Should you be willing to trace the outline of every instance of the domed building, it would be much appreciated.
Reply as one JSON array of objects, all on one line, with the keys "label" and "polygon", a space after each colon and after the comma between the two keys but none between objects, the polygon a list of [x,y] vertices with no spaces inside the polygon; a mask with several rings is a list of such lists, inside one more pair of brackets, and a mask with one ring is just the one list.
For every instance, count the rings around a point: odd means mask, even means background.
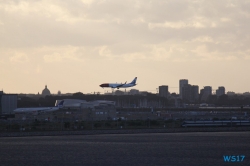
[{"label": "domed building", "polygon": [[50,91],[47,87],[47,85],[46,85],[44,90],[42,92],[42,96],[44,96],[51,95]]}]

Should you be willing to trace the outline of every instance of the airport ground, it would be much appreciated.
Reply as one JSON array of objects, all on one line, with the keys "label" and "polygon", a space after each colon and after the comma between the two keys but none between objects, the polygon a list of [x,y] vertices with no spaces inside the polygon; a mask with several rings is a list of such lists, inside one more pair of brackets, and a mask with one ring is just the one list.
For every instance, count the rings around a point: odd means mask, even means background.
[{"label": "airport ground", "polygon": [[[250,140],[249,142],[250,132],[201,132],[197,133],[162,133],[140,134],[118,134],[63,136],[53,136],[17,137],[4,137],[0,138],[0,145],[1,153],[0,157],[1,165],[76,165],[74,166],[83,165],[155,165],[177,166],[190,165],[195,166],[216,165],[250,165]],[[223,156],[227,155],[244,155],[245,157],[242,162],[231,163],[225,162]]]}]

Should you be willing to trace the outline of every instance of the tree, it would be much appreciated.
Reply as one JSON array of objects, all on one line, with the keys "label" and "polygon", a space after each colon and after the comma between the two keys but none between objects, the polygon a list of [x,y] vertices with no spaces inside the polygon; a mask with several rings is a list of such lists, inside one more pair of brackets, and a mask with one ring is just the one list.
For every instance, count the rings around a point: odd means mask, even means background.
[{"label": "tree", "polygon": [[81,92],[77,92],[72,95],[74,97],[81,97],[85,95]]}]

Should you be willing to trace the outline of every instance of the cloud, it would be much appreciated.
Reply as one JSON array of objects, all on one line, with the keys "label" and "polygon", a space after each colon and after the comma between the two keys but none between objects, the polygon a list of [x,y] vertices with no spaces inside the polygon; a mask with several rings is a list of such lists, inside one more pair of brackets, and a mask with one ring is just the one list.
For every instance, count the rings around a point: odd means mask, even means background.
[{"label": "cloud", "polygon": [[[20,48],[27,48],[34,49],[42,55],[45,62],[82,61],[87,58],[97,58],[113,60],[119,58],[125,61],[148,60],[158,60],[169,61],[179,59],[187,61],[202,58],[198,55],[204,55],[224,58],[229,57],[244,57],[249,47],[248,44],[250,40],[248,33],[250,26],[249,20],[250,16],[250,7],[249,3],[241,1],[199,1],[193,0],[183,1],[179,0],[161,1],[151,1],[147,4],[143,0],[120,2],[113,0],[82,0],[71,2],[64,2],[57,0],[52,2],[47,0],[28,1],[15,1],[1,2],[0,9],[0,39],[0,47],[13,49]],[[199,52],[193,50],[199,50]]]},{"label": "cloud", "polygon": [[[0,6],[1,10],[0,21],[4,24],[4,30],[0,34],[0,38],[5,39],[0,41],[0,47],[20,47],[65,46],[70,45],[78,47],[91,46],[94,48],[105,46],[112,52],[117,53],[113,47],[115,45],[120,48],[126,47],[126,50],[121,48],[119,54],[124,54],[128,52],[135,53],[139,52],[134,47],[149,46],[159,44],[178,39],[182,42],[194,40],[201,36],[209,36],[216,43],[218,39],[226,41],[235,41],[239,40],[245,47],[249,47],[245,43],[249,42],[248,31],[250,27],[250,23],[247,22],[248,18],[247,12],[250,6],[243,2],[234,2],[228,1],[224,2],[210,1],[196,1],[192,0],[184,1],[179,0],[161,1],[153,1],[149,3],[140,0],[134,1],[118,2],[114,0],[104,1],[90,0],[86,0],[70,2],[40,0],[38,1],[14,1],[2,2]],[[131,43],[135,44],[132,49],[132,46],[127,47]],[[235,44],[235,49],[236,47],[240,44]]]},{"label": "cloud", "polygon": [[145,54],[141,53],[132,53],[130,54],[126,54],[122,56],[125,62],[132,62],[137,61],[138,62],[147,60],[147,56]]},{"label": "cloud", "polygon": [[230,18],[226,18],[224,17],[220,19],[222,22],[230,22],[232,20]]},{"label": "cloud", "polygon": [[113,55],[110,49],[110,48],[107,47],[109,46],[103,46],[99,48],[99,55],[104,58],[106,59],[113,60],[115,58],[117,58],[117,56]]},{"label": "cloud", "polygon": [[11,62],[16,63],[25,63],[29,62],[29,59],[27,55],[23,53],[15,53],[17,54],[9,58]]},{"label": "cloud", "polygon": [[94,3],[94,0],[81,0],[81,2],[85,4],[90,5]]},{"label": "cloud", "polygon": [[192,42],[208,43],[206,42],[210,43],[213,43],[214,41],[212,37],[208,36],[200,36],[192,40]]},{"label": "cloud", "polygon": [[[46,79],[47,75],[41,76],[51,70],[56,73],[60,70],[64,70],[65,64],[75,67],[70,70],[84,71],[87,77],[89,71],[98,71],[95,73],[108,73],[116,65],[117,71],[122,72],[121,68],[132,69],[132,65],[139,66],[142,71],[147,71],[151,76],[151,68],[157,73],[168,71],[174,68],[178,68],[179,73],[174,73],[175,77],[184,76],[185,72],[196,73],[197,69],[192,70],[189,66],[199,64],[223,64],[225,68],[232,68],[231,65],[238,61],[234,68],[242,68],[242,63],[247,64],[249,60],[250,26],[250,3],[246,1],[235,1],[227,0],[223,1],[173,0],[164,1],[160,0],[156,1],[130,0],[125,1],[109,0],[77,0],[73,1],[49,0],[9,0],[0,2],[0,63],[12,64],[13,70],[9,71],[8,75],[15,75],[25,63],[25,70],[38,74],[40,79]],[[207,75],[213,75],[212,71],[203,69]],[[215,66],[214,71],[221,69]],[[245,70],[250,69],[246,64]],[[138,75],[142,72],[138,70]]]},{"label": "cloud", "polygon": [[36,73],[39,74],[42,72],[42,69],[40,65],[37,65],[36,69]]},{"label": "cloud", "polygon": [[212,27],[216,27],[216,24],[212,22],[210,23],[206,23],[201,21],[197,21],[193,20],[192,22],[186,22],[182,21],[174,22],[156,23],[149,23],[148,25],[149,29],[160,28],[171,28],[175,29],[190,28],[201,28]]},{"label": "cloud", "polygon": [[45,0],[41,0],[37,1],[16,1],[18,2],[9,1],[8,3],[4,3],[0,8],[1,9],[7,13],[10,14],[15,15],[13,14],[18,14],[23,17],[27,17],[42,16],[48,18],[52,18],[56,21],[61,21],[69,23],[73,23],[82,20],[83,17],[76,17],[72,15],[71,11],[67,9],[64,3],[60,3],[59,1],[55,1],[54,3],[50,3],[49,1]]},{"label": "cloud", "polygon": [[44,55],[44,57],[43,58],[46,63],[56,63],[73,61],[76,62],[84,62],[83,58],[79,57],[81,56],[75,55],[62,55],[58,53],[53,53],[49,55]]},{"label": "cloud", "polygon": [[[44,62],[49,63],[56,63],[69,62],[80,63],[84,63],[86,59],[96,58],[95,57],[97,56],[97,48],[89,47],[83,47],[69,46],[65,46],[63,47],[44,47],[38,50],[43,56],[43,58]],[[94,56],[95,54],[96,56]]]},{"label": "cloud", "polygon": [[57,62],[62,62],[64,58],[65,57],[61,55],[58,53],[54,53],[50,55],[44,55],[44,61],[48,63]]}]

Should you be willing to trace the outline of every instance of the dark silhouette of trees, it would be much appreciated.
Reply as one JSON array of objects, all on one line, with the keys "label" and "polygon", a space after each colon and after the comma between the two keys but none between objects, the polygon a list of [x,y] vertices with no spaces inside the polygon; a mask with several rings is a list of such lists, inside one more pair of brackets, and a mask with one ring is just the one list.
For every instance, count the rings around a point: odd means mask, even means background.
[{"label": "dark silhouette of trees", "polygon": [[111,95],[100,95],[98,94],[86,95],[80,92],[76,92],[78,93],[75,93],[71,96],[49,96],[41,97],[37,99],[28,97],[19,97],[22,99],[18,101],[18,107],[40,107],[38,106],[45,107],[51,107],[55,106],[55,101],[57,100],[70,99],[77,99],[89,101],[100,100],[106,100],[115,101],[119,106],[123,107],[138,106],[144,102],[147,103],[156,104],[154,105],[168,106],[168,102],[167,98],[156,96],[158,95],[148,93],[144,96],[140,95],[123,95],[119,96]]},{"label": "dark silhouette of trees", "polygon": [[[157,94],[152,94],[148,93],[144,95],[119,95],[121,96],[113,95],[102,95],[96,94],[86,95],[80,92],[76,92],[78,93],[75,93],[71,96],[48,96],[37,98],[32,98],[23,96],[19,96],[18,105],[19,109],[21,107],[51,107],[55,106],[55,101],[57,100],[70,99],[77,99],[89,101],[100,100],[106,100],[115,101],[118,107],[136,107],[140,106],[143,107],[147,106],[158,107],[168,107],[172,106],[172,108],[175,104],[175,99],[171,99],[169,100],[166,98],[155,95]],[[205,102],[209,104],[213,104],[216,106],[241,106],[250,105],[250,96],[237,95],[233,96],[223,95],[218,97],[215,95],[210,95]],[[195,104],[193,103],[186,103],[189,104]],[[200,103],[202,103],[201,100]]]},{"label": "dark silhouette of trees", "polygon": [[39,107],[39,103],[34,99],[29,97],[21,97],[17,102],[17,106],[18,108],[27,107]]},{"label": "dark silhouette of trees", "polygon": [[216,105],[220,106],[227,105],[228,105],[228,95],[224,95],[226,94],[219,96],[217,99]]},{"label": "dark silhouette of trees", "polygon": [[76,92],[78,93],[75,93],[71,96],[76,97],[81,97],[85,95],[81,92]]},{"label": "dark silhouette of trees", "polygon": [[206,102],[209,104],[215,104],[217,100],[217,96],[215,95],[209,95]]}]

